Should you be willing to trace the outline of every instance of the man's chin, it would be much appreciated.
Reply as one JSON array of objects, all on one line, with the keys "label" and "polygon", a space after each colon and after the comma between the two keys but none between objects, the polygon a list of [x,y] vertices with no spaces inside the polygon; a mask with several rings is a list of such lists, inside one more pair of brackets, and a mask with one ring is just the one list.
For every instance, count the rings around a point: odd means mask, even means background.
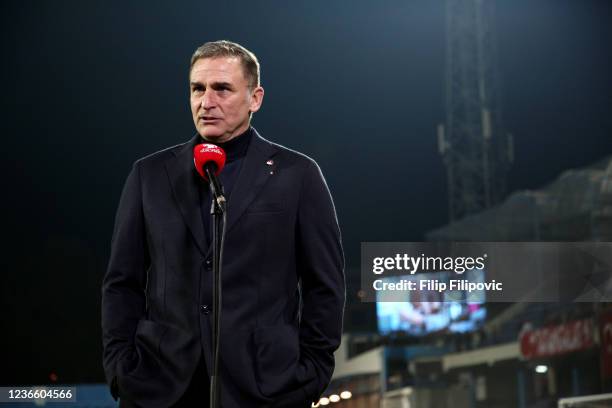
[{"label": "man's chin", "polygon": [[224,143],[230,140],[239,134],[238,131],[231,132],[226,128],[220,128],[216,126],[212,125],[208,125],[204,126],[197,127],[198,132],[202,138],[210,142],[215,143]]},{"label": "man's chin", "polygon": [[206,140],[214,142],[215,141],[221,138],[224,134],[225,133],[217,129],[207,126],[206,127],[198,129],[198,134],[199,132],[200,136]]}]

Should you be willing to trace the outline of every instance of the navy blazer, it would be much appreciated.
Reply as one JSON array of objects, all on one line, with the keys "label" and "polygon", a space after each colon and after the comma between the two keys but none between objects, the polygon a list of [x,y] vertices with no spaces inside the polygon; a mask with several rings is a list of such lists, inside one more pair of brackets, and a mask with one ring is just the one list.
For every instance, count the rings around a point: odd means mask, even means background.
[{"label": "navy blazer", "polygon": [[[221,403],[223,408],[266,407],[305,407],[317,400],[330,381],[334,366],[333,353],[340,344],[345,295],[344,264],[339,227],[331,196],[317,163],[306,156],[265,140],[255,131],[228,203],[222,282],[223,286],[220,353]],[[199,190],[203,181],[195,171],[193,163],[193,147],[202,140],[197,134],[191,141],[160,151],[135,162],[124,187],[117,212],[108,267],[102,289],[103,366],[113,397],[120,395],[144,407],[169,407],[186,391],[201,356],[211,373],[212,252],[204,231]]]}]

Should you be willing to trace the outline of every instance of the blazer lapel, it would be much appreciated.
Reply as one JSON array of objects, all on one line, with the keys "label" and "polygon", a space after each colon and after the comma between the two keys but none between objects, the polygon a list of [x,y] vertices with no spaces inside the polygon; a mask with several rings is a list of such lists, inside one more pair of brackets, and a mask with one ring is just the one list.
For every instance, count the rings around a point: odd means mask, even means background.
[{"label": "blazer lapel", "polygon": [[274,162],[269,160],[278,150],[274,145],[259,135],[257,131],[253,129],[254,133],[250,143],[236,183],[228,200],[226,232],[229,232],[249,205],[256,197],[265,184],[273,174],[276,166]]},{"label": "blazer lapel", "polygon": [[204,182],[196,172],[193,162],[193,149],[196,144],[200,142],[200,138],[197,134],[177,152],[175,158],[171,159],[166,162],[166,168],[175,198],[187,226],[191,232],[199,250],[206,256],[208,244],[204,232],[201,207],[200,190],[200,184]]}]

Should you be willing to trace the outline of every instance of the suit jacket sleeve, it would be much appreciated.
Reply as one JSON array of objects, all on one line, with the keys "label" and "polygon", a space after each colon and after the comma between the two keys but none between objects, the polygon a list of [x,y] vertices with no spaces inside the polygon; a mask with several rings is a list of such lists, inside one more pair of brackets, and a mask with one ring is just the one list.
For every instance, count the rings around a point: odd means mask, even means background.
[{"label": "suit jacket sleeve", "polygon": [[327,387],[334,369],[334,358],[333,353],[338,347],[341,340],[342,322],[345,298],[344,261],[339,228],[335,210],[329,190],[319,168],[316,163],[310,162],[306,171],[299,202],[297,233],[297,266],[301,279],[302,299],[303,303],[300,326],[300,350],[304,364],[316,373],[316,393],[312,396],[315,401]]},{"label": "suit jacket sleeve", "polygon": [[142,201],[142,192],[139,163],[136,161],[126,181],[117,211],[111,247],[111,255],[102,286],[102,307],[103,363],[106,377],[111,387],[111,391],[116,399],[116,379],[118,362],[124,359],[134,359],[134,336],[138,322],[145,314],[146,303],[145,299],[146,271],[150,262],[147,248]]}]

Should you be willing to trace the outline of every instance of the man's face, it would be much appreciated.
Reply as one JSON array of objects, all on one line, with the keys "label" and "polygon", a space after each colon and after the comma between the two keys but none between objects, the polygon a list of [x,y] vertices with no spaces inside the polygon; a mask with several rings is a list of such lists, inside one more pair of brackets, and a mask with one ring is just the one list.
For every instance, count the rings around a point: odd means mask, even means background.
[{"label": "man's face", "polygon": [[250,120],[250,113],[259,110],[263,99],[263,88],[258,87],[250,91],[239,57],[219,57],[217,58],[206,58],[197,60],[193,66],[190,75],[190,101],[192,114],[195,126],[199,134],[206,140],[219,143],[223,143],[244,132],[248,128]]}]

